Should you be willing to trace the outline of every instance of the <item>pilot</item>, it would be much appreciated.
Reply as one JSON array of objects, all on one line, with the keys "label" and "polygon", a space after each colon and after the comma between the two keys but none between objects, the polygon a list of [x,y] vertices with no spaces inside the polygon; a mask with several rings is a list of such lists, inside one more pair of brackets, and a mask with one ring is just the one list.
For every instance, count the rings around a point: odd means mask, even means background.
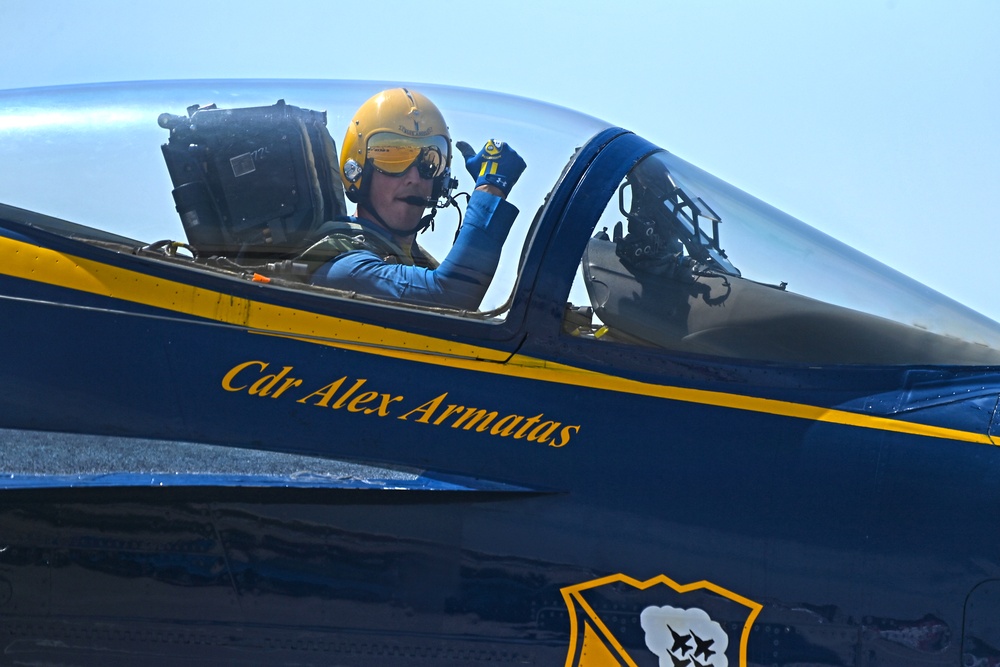
[{"label": "pilot", "polygon": [[476,183],[468,204],[463,225],[450,252],[440,264],[417,244],[415,236],[430,225],[434,214],[425,215],[453,186],[450,169],[452,155],[451,138],[441,112],[429,99],[414,90],[399,88],[379,93],[364,103],[354,115],[341,149],[341,176],[348,198],[357,204],[356,217],[334,224],[332,230],[305,254],[327,259],[313,274],[312,283],[406,302],[471,310],[478,309],[496,270],[502,247],[519,210],[505,199],[525,167],[525,161],[507,144],[491,140],[477,153],[464,141],[457,144]]}]

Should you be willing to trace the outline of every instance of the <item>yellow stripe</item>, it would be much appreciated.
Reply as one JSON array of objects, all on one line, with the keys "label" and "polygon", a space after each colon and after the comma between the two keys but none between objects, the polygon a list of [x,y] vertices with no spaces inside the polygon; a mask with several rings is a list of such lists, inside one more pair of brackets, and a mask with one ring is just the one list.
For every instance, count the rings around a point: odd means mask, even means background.
[{"label": "yellow stripe", "polygon": [[734,394],[653,384],[519,355],[512,356],[500,350],[459,343],[292,308],[254,301],[76,257],[0,236],[1,273],[17,277],[244,327],[255,333],[274,335],[319,344],[442,366],[546,382],[735,409],[827,423],[986,444],[996,444],[988,435],[802,404]]},{"label": "yellow stripe", "polygon": [[907,434],[942,438],[986,444],[996,444],[988,435],[809,405],[743,395],[646,383],[619,377],[515,355],[505,366],[489,372],[502,373],[509,367],[520,367],[519,371],[509,370],[507,374],[540,380],[630,394],[655,397],[676,401],[716,406],[827,423],[860,427]]},{"label": "yellow stripe", "polygon": [[327,343],[343,347],[400,349],[405,355],[423,358],[420,354],[448,355],[495,362],[505,361],[510,355],[501,351],[463,344],[291,308],[254,301],[76,257],[0,236],[0,253],[5,259],[0,268],[0,272],[12,276],[195,316],[276,334],[291,334],[304,340],[325,339]]}]

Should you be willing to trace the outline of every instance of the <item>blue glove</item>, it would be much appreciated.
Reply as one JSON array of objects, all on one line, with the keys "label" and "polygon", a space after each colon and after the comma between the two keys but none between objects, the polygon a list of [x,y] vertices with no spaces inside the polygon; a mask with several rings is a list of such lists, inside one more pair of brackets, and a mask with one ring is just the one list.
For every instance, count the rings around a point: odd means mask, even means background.
[{"label": "blue glove", "polygon": [[513,148],[503,142],[491,139],[487,142],[482,150],[477,153],[468,143],[461,141],[457,142],[456,146],[465,159],[466,168],[476,181],[475,186],[490,185],[500,189],[505,198],[526,167],[524,160],[515,152]]}]

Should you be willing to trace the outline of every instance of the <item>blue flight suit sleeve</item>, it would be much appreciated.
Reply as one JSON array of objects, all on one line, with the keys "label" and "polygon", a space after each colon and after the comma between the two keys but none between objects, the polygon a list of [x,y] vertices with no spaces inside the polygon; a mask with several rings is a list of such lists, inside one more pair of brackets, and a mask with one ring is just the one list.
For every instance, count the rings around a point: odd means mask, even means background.
[{"label": "blue flight suit sleeve", "polygon": [[388,263],[371,251],[361,249],[339,255],[319,268],[312,279],[315,284],[413,303],[473,310],[478,308],[491,282],[498,265],[502,248],[518,212],[517,208],[500,197],[476,190],[471,196],[459,236],[446,258],[436,269]]}]

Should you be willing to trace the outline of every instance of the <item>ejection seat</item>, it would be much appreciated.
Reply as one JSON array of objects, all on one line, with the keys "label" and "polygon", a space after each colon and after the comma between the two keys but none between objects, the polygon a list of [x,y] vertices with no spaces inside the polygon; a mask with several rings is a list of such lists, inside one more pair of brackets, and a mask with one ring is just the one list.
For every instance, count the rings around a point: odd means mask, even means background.
[{"label": "ejection seat", "polygon": [[222,110],[213,105],[188,107],[186,117],[163,113],[157,122],[171,133],[162,150],[174,188],[172,192],[188,241],[200,257],[217,256],[248,263],[289,258],[302,251],[323,224],[346,213],[343,187],[338,175],[337,149],[327,127],[326,112],[303,109],[279,101],[273,106]]}]

